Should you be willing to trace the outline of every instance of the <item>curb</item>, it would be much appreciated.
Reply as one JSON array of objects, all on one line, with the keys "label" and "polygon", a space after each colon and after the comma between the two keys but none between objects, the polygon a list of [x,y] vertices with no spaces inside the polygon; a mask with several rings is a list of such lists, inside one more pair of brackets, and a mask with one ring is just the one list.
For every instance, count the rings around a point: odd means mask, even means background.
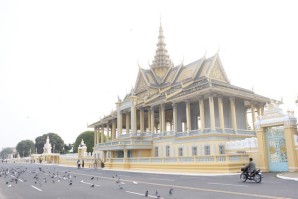
[{"label": "curb", "polygon": [[298,178],[293,178],[280,175],[282,174],[277,174],[276,177],[282,179],[289,180],[298,181]]}]

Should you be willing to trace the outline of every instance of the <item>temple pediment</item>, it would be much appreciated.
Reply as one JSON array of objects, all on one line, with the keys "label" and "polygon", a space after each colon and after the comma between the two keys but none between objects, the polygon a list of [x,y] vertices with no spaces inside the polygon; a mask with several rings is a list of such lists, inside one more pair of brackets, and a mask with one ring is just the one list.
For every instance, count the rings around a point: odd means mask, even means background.
[{"label": "temple pediment", "polygon": [[211,63],[208,70],[207,69],[206,77],[211,78],[209,79],[214,79],[225,82],[225,83],[229,83],[229,81],[223,67],[219,58],[218,53],[214,58],[214,59]]},{"label": "temple pediment", "polygon": [[135,93],[138,93],[142,91],[147,90],[148,87],[143,75],[142,74],[140,71],[138,77],[135,87]]}]

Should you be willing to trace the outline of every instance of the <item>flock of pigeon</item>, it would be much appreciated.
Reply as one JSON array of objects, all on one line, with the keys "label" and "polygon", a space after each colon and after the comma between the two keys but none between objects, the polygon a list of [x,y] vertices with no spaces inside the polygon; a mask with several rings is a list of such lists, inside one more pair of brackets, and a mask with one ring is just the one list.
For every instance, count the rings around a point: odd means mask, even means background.
[{"label": "flock of pigeon", "polygon": [[[41,167],[34,168],[30,170],[26,167],[20,166],[21,167],[11,168],[0,168],[0,178],[3,178],[7,186],[10,187],[14,184],[18,184],[19,181],[23,183],[23,182],[27,182],[31,177],[33,180],[33,184],[41,186],[46,183],[58,183],[62,181],[63,180],[67,182],[69,186],[72,186],[75,178],[76,179],[76,175],[72,175],[71,171],[58,171],[54,168],[53,172],[47,168],[45,170]],[[121,181],[119,176],[116,173],[116,175],[112,177],[118,185],[119,189],[122,190],[125,183]],[[86,184],[91,185],[89,186],[93,188],[96,186],[100,186],[93,183],[84,182],[82,179],[80,182]],[[160,195],[157,190],[155,193],[155,197],[159,199],[161,199]],[[99,180],[99,177],[91,177],[90,181]],[[148,197],[149,196],[149,192],[150,191],[146,190],[144,196],[144,197]],[[171,187],[169,191],[169,192],[170,197],[173,193],[173,188]],[[133,184],[138,184],[138,182],[136,181],[132,181]],[[24,178],[25,174],[30,174],[25,176],[27,179]],[[44,177],[46,175],[49,177]]]}]

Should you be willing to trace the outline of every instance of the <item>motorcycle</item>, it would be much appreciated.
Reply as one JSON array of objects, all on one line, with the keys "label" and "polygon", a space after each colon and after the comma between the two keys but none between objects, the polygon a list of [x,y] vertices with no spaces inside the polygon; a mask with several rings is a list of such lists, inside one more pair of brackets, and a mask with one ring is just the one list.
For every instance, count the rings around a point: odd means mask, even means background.
[{"label": "motorcycle", "polygon": [[244,182],[247,180],[252,180],[256,182],[256,183],[260,183],[262,179],[262,177],[263,177],[260,169],[257,170],[251,174],[248,171],[248,169],[242,168],[241,169],[242,173],[240,175],[240,179],[243,183]]}]

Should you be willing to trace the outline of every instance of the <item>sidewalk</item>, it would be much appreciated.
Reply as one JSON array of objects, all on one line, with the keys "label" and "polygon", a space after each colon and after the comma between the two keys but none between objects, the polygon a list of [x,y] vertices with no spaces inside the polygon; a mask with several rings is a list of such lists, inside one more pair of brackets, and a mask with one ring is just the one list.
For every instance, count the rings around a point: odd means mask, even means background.
[{"label": "sidewalk", "polygon": [[276,175],[276,177],[281,179],[290,180],[298,181],[298,172],[283,172],[285,173],[280,173]]}]

